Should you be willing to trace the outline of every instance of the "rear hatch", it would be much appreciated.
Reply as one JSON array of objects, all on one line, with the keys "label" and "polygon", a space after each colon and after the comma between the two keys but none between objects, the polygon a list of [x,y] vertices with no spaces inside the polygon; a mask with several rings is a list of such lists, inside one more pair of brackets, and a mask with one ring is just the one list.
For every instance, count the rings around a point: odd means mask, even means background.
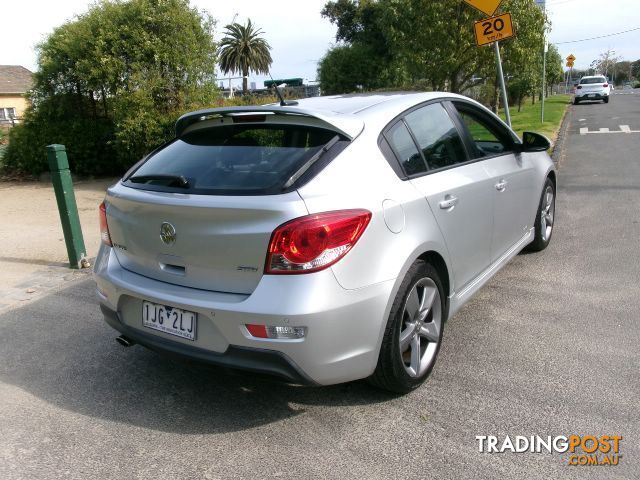
[{"label": "rear hatch", "polygon": [[218,126],[212,126],[210,120],[185,132],[181,136],[155,152],[108,192],[106,200],[108,225],[116,257],[123,268],[167,283],[208,290],[246,294],[253,292],[262,277],[269,241],[273,230],[282,223],[309,213],[296,190],[350,142],[344,134],[312,124],[295,125],[270,123],[258,118],[246,117],[242,120],[217,119]]},{"label": "rear hatch", "polygon": [[[249,294],[255,289],[262,275],[271,233],[280,224],[307,213],[306,207],[296,192],[278,196],[224,196],[180,195],[157,192],[148,192],[117,185],[107,196],[107,220],[116,257],[123,268],[161,281],[194,288],[234,293]],[[166,244],[167,234],[172,230],[176,233]]]},{"label": "rear hatch", "polygon": [[608,87],[603,86],[608,83],[604,77],[597,77],[593,78],[589,78],[581,80],[580,85],[582,91],[586,93],[597,93],[601,94],[606,92],[608,94]]}]

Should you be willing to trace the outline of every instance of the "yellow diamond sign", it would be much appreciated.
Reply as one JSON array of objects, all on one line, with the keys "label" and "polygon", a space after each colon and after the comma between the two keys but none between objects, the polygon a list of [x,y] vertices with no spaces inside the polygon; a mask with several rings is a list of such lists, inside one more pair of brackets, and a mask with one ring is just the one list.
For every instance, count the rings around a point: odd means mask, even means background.
[{"label": "yellow diamond sign", "polygon": [[569,62],[574,62],[576,58],[573,54],[571,54],[565,59]]},{"label": "yellow diamond sign", "polygon": [[464,2],[468,4],[486,14],[490,16],[494,14],[497,9],[502,1],[503,0],[464,0]]}]

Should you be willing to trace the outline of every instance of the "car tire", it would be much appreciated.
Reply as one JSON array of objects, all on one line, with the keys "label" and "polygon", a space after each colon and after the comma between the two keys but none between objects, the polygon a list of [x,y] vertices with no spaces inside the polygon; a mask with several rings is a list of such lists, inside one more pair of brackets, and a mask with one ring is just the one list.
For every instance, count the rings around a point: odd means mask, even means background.
[{"label": "car tire", "polygon": [[553,181],[547,176],[542,192],[536,216],[534,229],[535,233],[534,240],[527,246],[527,250],[536,252],[544,250],[550,242],[552,236],[555,218],[555,206],[556,190]]},{"label": "car tire", "polygon": [[445,295],[439,275],[433,266],[422,260],[418,260],[409,269],[394,300],[385,329],[376,369],[368,380],[373,386],[397,393],[406,394],[420,386],[432,371],[442,341],[444,321],[447,313]]},{"label": "car tire", "polygon": [[605,104],[608,103],[609,103],[609,98],[607,97],[608,98],[604,98],[603,101]]}]

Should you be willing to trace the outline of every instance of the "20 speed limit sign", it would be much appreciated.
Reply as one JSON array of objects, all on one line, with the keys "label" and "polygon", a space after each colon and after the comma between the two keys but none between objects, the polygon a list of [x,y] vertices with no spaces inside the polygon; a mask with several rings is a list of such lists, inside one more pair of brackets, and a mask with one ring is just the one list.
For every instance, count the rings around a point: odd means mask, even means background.
[{"label": "20 speed limit sign", "polygon": [[509,38],[514,36],[512,21],[510,12],[501,15],[484,19],[474,23],[474,28],[477,46],[482,46]]}]

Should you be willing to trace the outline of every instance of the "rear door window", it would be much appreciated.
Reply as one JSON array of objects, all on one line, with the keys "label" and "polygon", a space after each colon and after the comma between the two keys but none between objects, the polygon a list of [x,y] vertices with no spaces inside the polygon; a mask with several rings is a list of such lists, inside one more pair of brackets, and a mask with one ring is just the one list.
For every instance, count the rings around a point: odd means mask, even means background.
[{"label": "rear door window", "polygon": [[274,194],[282,192],[288,180],[311,160],[326,145],[331,142],[333,150],[341,150],[348,143],[347,139],[329,130],[306,126],[271,124],[235,124],[191,131],[176,139],[155,153],[124,181],[127,186],[143,189],[187,193],[221,195]]},{"label": "rear door window", "polygon": [[450,167],[467,160],[462,140],[454,123],[442,104],[434,103],[415,110],[406,115],[405,120],[413,133],[430,170]]},{"label": "rear door window", "polygon": [[399,159],[403,170],[407,176],[425,173],[427,169],[418,149],[409,132],[406,125],[403,121],[398,121],[386,134],[389,143]]}]

